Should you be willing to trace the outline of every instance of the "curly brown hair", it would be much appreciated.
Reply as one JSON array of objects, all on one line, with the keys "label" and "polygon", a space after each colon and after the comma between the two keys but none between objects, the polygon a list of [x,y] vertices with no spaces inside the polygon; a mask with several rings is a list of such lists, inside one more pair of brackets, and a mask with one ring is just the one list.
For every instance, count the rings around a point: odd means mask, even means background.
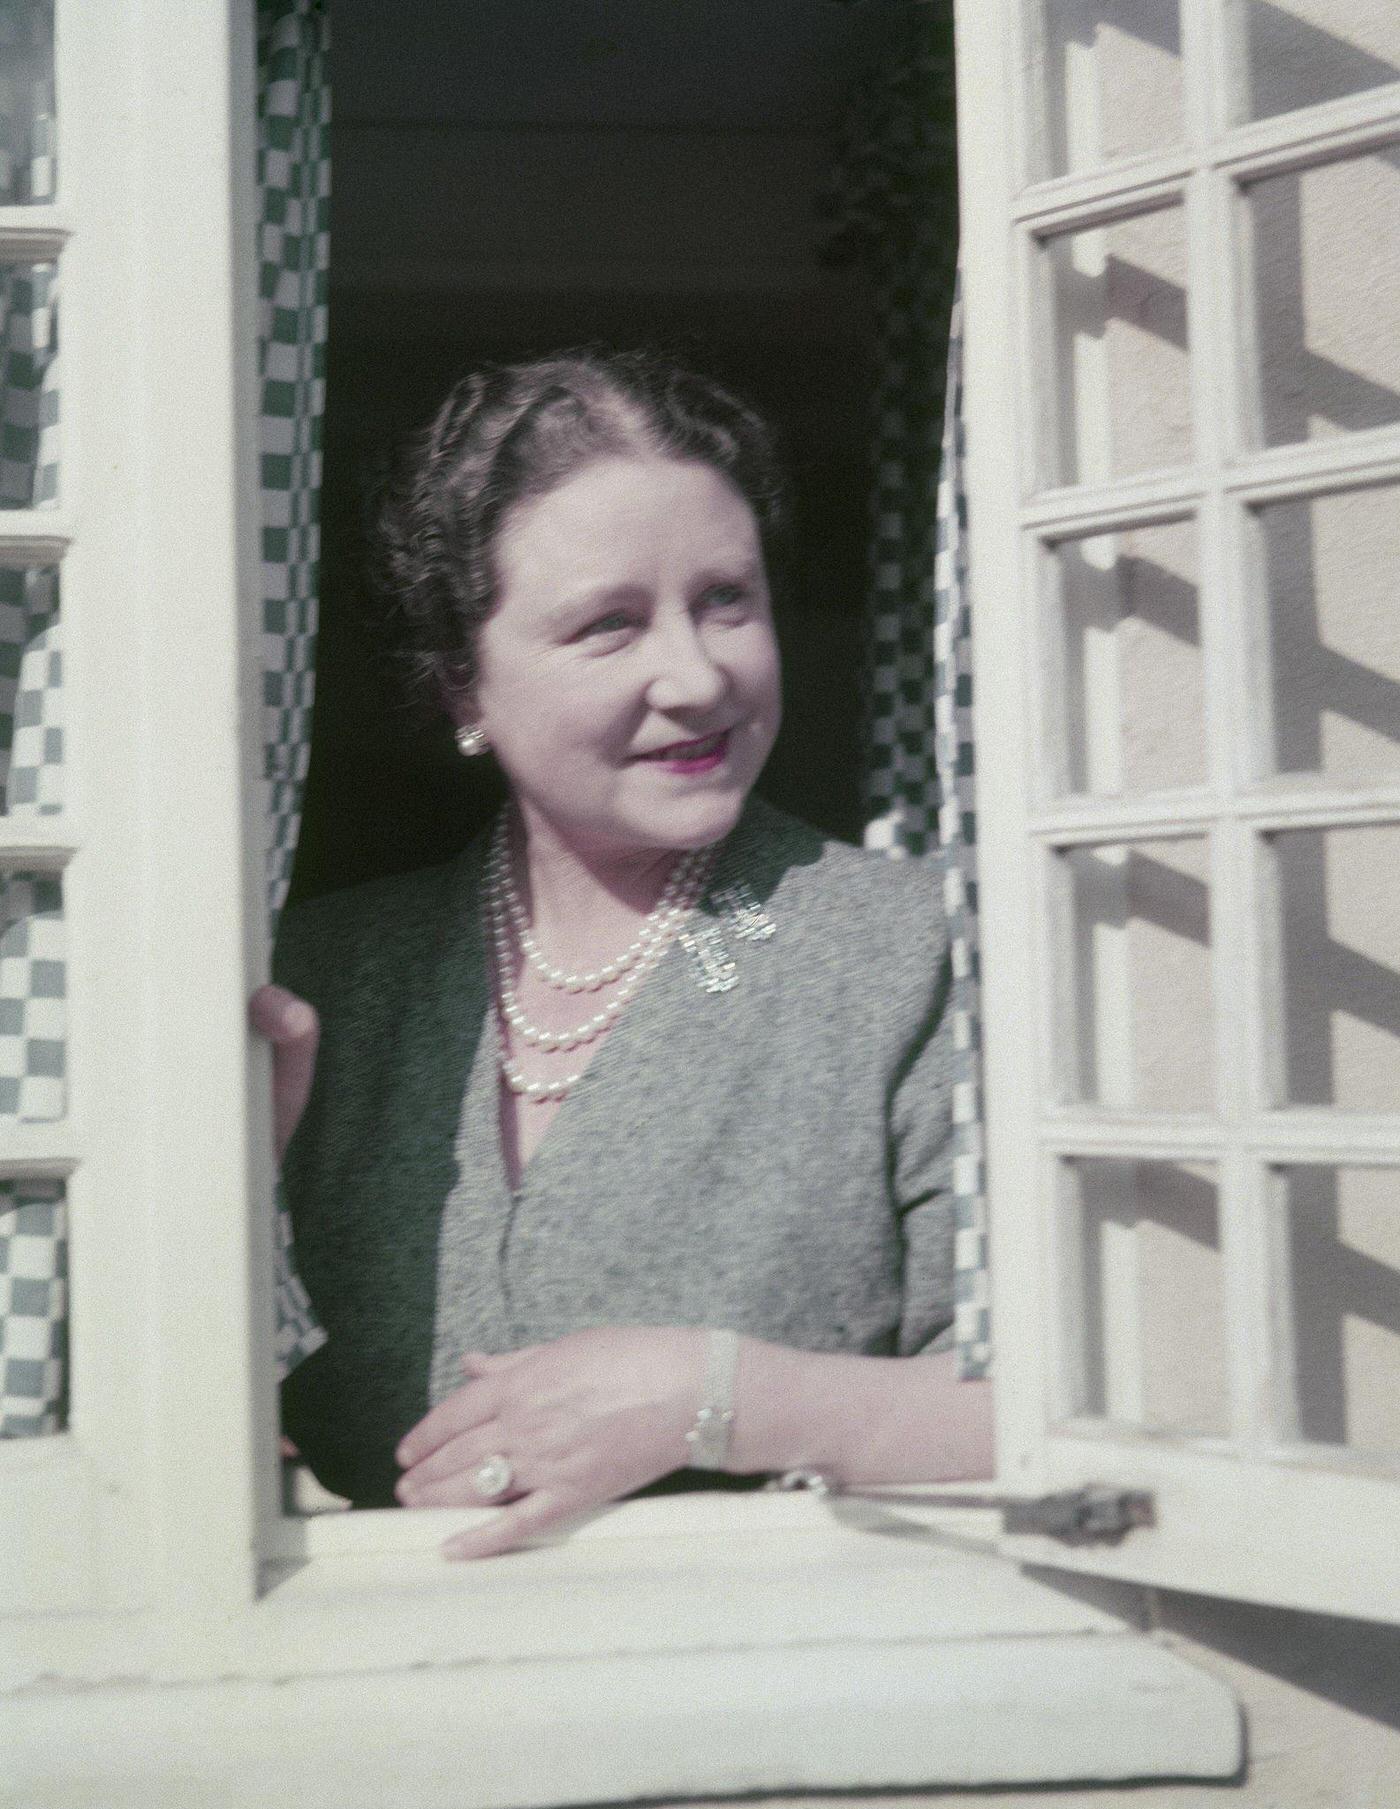
[{"label": "curly brown hair", "polygon": [[752,508],[772,582],[785,570],[789,519],[788,487],[770,427],[751,406],[719,384],[655,352],[583,348],[523,362],[485,367],[457,382],[427,428],[411,440],[378,496],[374,575],[391,621],[406,684],[421,703],[445,707],[474,681],[476,636],[498,600],[497,542],[506,517],[518,504],[545,494],[598,457],[631,455],[703,462],[727,477]]}]

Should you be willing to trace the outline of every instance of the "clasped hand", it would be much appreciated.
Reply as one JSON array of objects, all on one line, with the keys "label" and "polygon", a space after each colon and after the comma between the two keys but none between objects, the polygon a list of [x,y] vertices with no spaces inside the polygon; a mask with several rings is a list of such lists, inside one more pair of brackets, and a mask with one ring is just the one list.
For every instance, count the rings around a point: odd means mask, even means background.
[{"label": "clasped hand", "polygon": [[[451,1538],[441,1549],[450,1558],[475,1558],[505,1552],[548,1527],[631,1493],[686,1463],[685,1437],[702,1400],[704,1329],[632,1326],[590,1329],[498,1356],[472,1352],[462,1360],[468,1382],[433,1408],[402,1440],[395,1454],[405,1470],[395,1493],[406,1507],[507,1505],[490,1522]],[[507,1457],[514,1480],[505,1494],[487,1503],[473,1488],[474,1472],[492,1454]]]}]

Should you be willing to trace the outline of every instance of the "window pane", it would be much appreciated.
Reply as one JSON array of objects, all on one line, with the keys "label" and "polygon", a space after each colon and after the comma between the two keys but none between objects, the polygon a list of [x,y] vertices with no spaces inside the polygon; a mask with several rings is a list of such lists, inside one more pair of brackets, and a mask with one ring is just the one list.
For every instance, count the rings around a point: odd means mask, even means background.
[{"label": "window pane", "polygon": [[1076,1072],[1065,1077],[1069,1099],[1119,1108],[1167,1112],[1205,1112],[1214,1106],[1214,1021],[1211,973],[1211,914],[1208,843],[1197,837],[1124,845],[1078,846],[1059,855],[1061,918],[1070,945],[1065,953],[1072,982],[1065,990],[1065,1006],[1072,1020],[1054,1040]]},{"label": "window pane", "polygon": [[1223,1277],[1216,1178],[1210,1165],[1078,1158],[1065,1164],[1065,1252],[1078,1271],[1066,1279],[1066,1297],[1073,1303],[1068,1384],[1069,1411],[1153,1430],[1186,1435],[1227,1435],[1229,1420]]},{"label": "window pane", "polygon": [[1278,1432],[1284,1438],[1400,1458],[1400,1168],[1299,1166],[1281,1170],[1276,1177],[1275,1299],[1281,1301],[1279,1369],[1286,1379]]},{"label": "window pane", "polygon": [[0,206],[47,203],[55,199],[54,90],[54,0],[0,0]]},{"label": "window pane", "polygon": [[1279,1026],[1282,1036],[1269,1039],[1277,1054],[1273,1091],[1279,1103],[1334,1106],[1349,1111],[1400,1112],[1400,829],[1387,826],[1284,832],[1270,838],[1276,878],[1276,973],[1268,1023]]},{"label": "window pane", "polygon": [[67,1271],[68,1263],[66,1207],[63,1183],[55,1180],[0,1180],[0,1438],[33,1436],[61,1432],[67,1423]]},{"label": "window pane", "polygon": [[55,874],[17,870],[0,871],[0,1128],[6,1119],[46,1123],[61,1118],[66,1110],[66,958],[61,879]]},{"label": "window pane", "polygon": [[1400,771],[1400,577],[1400,487],[1376,486],[1272,505],[1258,510],[1271,667],[1273,766],[1279,772],[1316,772],[1343,779],[1392,775]]},{"label": "window pane", "polygon": [[1269,446],[1391,425],[1400,420],[1400,149],[1393,149],[1270,177],[1245,187],[1252,248],[1259,436]]},{"label": "window pane", "polygon": [[1244,39],[1242,54],[1246,77],[1240,113],[1242,118],[1262,118],[1359,93],[1400,79],[1400,11],[1393,0],[1236,0]]},{"label": "window pane", "polygon": [[61,710],[62,680],[57,570],[52,568],[11,569],[0,567],[0,816],[56,815],[62,808],[63,755]]},{"label": "window pane", "polygon": [[31,264],[0,264],[0,508],[30,508],[55,504],[58,487],[57,449],[58,397],[56,264],[44,262]]},{"label": "window pane", "polygon": [[1063,681],[1052,687],[1052,707],[1063,706],[1064,718],[1050,729],[1063,735],[1063,758],[1051,764],[1063,772],[1068,791],[1101,795],[1131,794],[1203,783],[1206,776],[1204,686],[1197,577],[1197,532],[1194,522],[1178,523],[1063,541],[1055,547],[1058,651]]},{"label": "window pane", "polygon": [[1192,445],[1186,314],[1186,244],[1182,209],[1174,207],[1046,240],[1042,254],[1049,291],[1055,389],[1048,475],[1054,483],[1100,483],[1133,472],[1189,462]]},{"label": "window pane", "polygon": [[1040,0],[1041,65],[1037,72],[1043,99],[1045,141],[1035,160],[1034,177],[1042,179],[1177,145],[1183,134],[1182,83],[1179,8],[1176,0]]}]

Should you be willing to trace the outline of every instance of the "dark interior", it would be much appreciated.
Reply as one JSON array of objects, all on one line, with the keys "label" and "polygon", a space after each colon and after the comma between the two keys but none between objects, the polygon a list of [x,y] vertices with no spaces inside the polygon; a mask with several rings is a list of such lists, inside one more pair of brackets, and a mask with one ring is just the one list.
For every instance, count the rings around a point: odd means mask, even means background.
[{"label": "dark interior", "polygon": [[390,678],[364,580],[363,499],[384,451],[428,416],[450,383],[481,360],[521,357],[580,342],[661,346],[739,388],[769,413],[783,434],[798,493],[797,573],[780,618],[787,693],[785,729],[759,788],[777,804],[848,840],[861,829],[860,726],[873,300],[863,273],[823,262],[820,203],[849,89],[900,28],[901,0],[409,0],[387,9],[370,0],[332,0],[332,258],[323,516],[322,607],[314,745],[293,892],[307,895],[448,858],[484,823],[498,792],[487,762],[464,763],[445,724],[415,721]]}]

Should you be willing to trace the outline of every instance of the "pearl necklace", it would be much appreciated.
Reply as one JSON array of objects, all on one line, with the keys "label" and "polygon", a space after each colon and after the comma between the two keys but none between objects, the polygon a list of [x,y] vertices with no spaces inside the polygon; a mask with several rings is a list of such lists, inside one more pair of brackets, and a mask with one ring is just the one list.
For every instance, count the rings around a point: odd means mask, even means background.
[{"label": "pearl necklace", "polygon": [[491,867],[498,884],[499,894],[522,955],[536,973],[550,986],[567,992],[596,991],[613,983],[637,966],[669,923],[672,909],[698,871],[706,864],[709,850],[690,851],[677,862],[658,903],[644,921],[636,938],[621,954],[599,965],[598,970],[572,974],[550,963],[533,936],[526,911],[515,884],[503,817],[498,825],[491,850]]},{"label": "pearl necklace", "polygon": [[489,854],[483,900],[485,927],[492,950],[499,1021],[499,1066],[508,1089],[530,1102],[562,1101],[582,1077],[582,1070],[554,1080],[530,1079],[509,1053],[510,1031],[541,1052],[567,1051],[597,1039],[614,1024],[624,1007],[656,965],[698,901],[714,854],[710,849],[697,850],[680,860],[662,895],[623,958],[602,965],[596,974],[576,977],[551,968],[556,988],[572,991],[617,986],[612,997],[581,1025],[566,1031],[547,1031],[528,1021],[511,980],[515,941],[528,956],[524,943],[529,928],[511,872],[505,817],[498,823]]}]

